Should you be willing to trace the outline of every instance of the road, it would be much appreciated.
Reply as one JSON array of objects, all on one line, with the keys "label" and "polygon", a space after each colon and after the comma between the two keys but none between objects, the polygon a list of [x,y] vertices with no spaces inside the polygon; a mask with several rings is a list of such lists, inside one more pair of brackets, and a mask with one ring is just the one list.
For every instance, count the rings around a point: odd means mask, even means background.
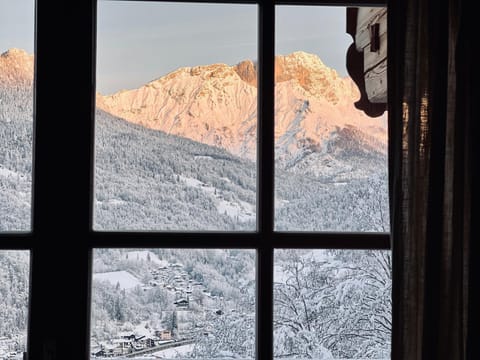
[{"label": "road", "polygon": [[127,354],[117,358],[117,359],[122,358],[132,358],[134,357],[152,353],[163,350],[176,347],[190,344],[194,343],[194,339],[182,339],[184,340],[180,340],[162,344],[152,347],[133,352],[134,353]]}]

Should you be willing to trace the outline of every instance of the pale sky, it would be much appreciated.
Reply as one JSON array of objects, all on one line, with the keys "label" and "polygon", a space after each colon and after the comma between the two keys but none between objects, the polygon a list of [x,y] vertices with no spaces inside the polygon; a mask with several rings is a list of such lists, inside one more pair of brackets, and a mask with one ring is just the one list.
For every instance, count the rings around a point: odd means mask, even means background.
[{"label": "pale sky", "polygon": [[[107,94],[124,89],[131,89],[162,76],[180,67],[222,63],[233,65],[245,59],[257,60],[257,5],[171,3],[133,2],[100,0],[98,4],[97,41],[97,92]],[[346,11],[344,7],[294,6],[278,6],[276,13],[276,54],[286,54],[299,50],[317,54],[326,65],[335,68],[342,76],[346,76],[345,63],[346,51],[352,40],[345,30]],[[22,48],[33,54],[33,23],[34,19],[33,0],[0,0],[0,53],[12,47]]]}]

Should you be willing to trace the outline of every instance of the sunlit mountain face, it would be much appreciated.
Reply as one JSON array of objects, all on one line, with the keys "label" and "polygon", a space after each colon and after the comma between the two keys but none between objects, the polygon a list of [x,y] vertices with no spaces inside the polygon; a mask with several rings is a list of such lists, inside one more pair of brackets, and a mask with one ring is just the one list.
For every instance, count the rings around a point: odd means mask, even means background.
[{"label": "sunlit mountain face", "polygon": [[[233,66],[219,64],[182,68],[157,79],[137,89],[123,91],[107,96],[97,95],[97,106],[112,114],[145,127],[188,138],[207,144],[223,148],[235,155],[255,161],[256,149],[257,100],[257,77],[256,64],[248,60]],[[379,120],[369,118],[352,105],[360,97],[351,79],[339,77],[336,71],[325,66],[318,56],[302,52],[296,52],[289,55],[276,57],[275,78],[275,117],[276,121],[275,134],[278,166],[291,166],[308,152],[328,152],[330,141],[340,135],[344,128],[353,129],[349,135],[362,137],[362,142],[371,150],[384,154],[386,147],[386,130]]]}]

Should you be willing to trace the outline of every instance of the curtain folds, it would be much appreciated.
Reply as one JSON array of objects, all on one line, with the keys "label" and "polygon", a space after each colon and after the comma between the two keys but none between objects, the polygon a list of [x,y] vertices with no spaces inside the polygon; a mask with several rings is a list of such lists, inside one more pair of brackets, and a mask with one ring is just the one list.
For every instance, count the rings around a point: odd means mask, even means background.
[{"label": "curtain folds", "polygon": [[478,155],[478,113],[476,109],[473,79],[479,72],[474,67],[472,52],[474,14],[472,0],[393,0],[388,2],[389,110],[389,154],[391,225],[393,262],[393,299],[392,360],[433,360],[480,359],[478,329],[480,322],[477,308],[480,304],[474,290],[479,291],[478,265],[480,261],[478,248],[479,232],[473,225],[480,224],[480,219],[474,210],[478,207],[478,191],[474,186],[480,184],[475,173],[480,162]]}]

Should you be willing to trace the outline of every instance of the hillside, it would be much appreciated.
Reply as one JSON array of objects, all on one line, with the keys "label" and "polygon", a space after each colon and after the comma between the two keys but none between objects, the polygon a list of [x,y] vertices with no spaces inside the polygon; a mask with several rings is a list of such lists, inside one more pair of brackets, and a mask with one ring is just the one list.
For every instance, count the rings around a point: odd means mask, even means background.
[{"label": "hillside", "polygon": [[32,86],[33,68],[33,57],[22,50],[13,49],[0,55],[0,143],[2,147],[0,154],[0,212],[1,216],[0,231],[28,231],[30,227],[31,181],[32,161],[33,125],[33,90]]},{"label": "hillside", "polygon": [[[95,199],[95,229],[172,230],[251,230],[255,229],[256,168],[253,162],[233,156],[224,150],[138,126],[97,111]],[[319,170],[321,166],[330,170],[311,177],[305,172],[290,172],[278,169],[276,173],[277,227],[283,230],[311,230],[382,231],[387,223],[386,173],[382,171],[373,172],[383,164],[375,158],[355,156],[357,163],[349,168],[334,167],[337,160],[330,155],[330,162],[319,163],[314,169]]]}]

